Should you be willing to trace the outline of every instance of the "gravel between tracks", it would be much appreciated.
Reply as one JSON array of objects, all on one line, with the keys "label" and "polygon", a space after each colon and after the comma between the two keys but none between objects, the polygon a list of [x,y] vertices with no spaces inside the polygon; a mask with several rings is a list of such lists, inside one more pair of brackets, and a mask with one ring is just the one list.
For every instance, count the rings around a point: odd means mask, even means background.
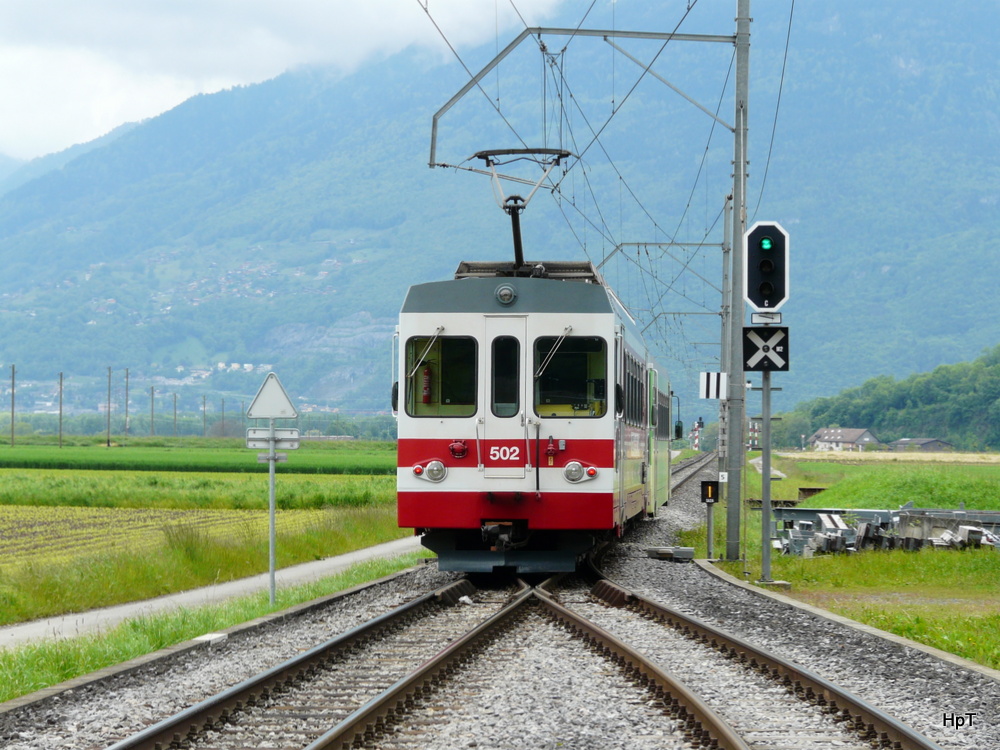
[{"label": "gravel between tracks", "polygon": [[419,718],[418,724],[434,722],[433,738],[420,733],[416,739],[408,735],[408,720],[378,743],[385,750],[453,750],[457,748],[554,750],[561,748],[604,750],[697,750],[684,739],[683,727],[657,706],[646,690],[637,686],[604,656],[594,653],[582,640],[557,624],[536,615],[485,648],[415,712]]}]

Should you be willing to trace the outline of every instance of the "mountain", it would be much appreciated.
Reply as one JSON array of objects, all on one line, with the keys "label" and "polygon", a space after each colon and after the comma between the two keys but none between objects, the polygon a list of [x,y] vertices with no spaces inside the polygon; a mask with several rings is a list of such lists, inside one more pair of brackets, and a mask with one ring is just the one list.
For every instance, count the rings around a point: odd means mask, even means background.
[{"label": "mountain", "polygon": [[[0,185],[12,174],[16,172],[23,166],[24,162],[15,158],[0,154]],[[4,191],[0,188],[0,194]]]},{"label": "mountain", "polygon": [[[410,50],[347,75],[316,69],[295,71],[260,84],[195,97],[169,112],[49,161],[27,165],[7,179],[0,201],[0,360],[29,380],[50,382],[64,370],[76,378],[80,407],[97,405],[107,368],[177,391],[195,409],[205,391],[252,396],[262,377],[253,366],[272,365],[292,395],[347,411],[387,408],[394,319],[408,284],[449,277],[461,259],[510,258],[510,228],[483,174],[427,167],[431,117],[468,80],[461,65]],[[901,7],[847,1],[796,6],[783,84],[781,74],[789,7],[758,6],[752,28],[748,218],[779,220],[791,234],[791,296],[783,311],[790,333],[791,372],[776,376],[775,410],[884,376],[900,377],[974,357],[1000,340],[1000,301],[989,291],[1000,265],[991,240],[1000,234],[999,57],[990,35],[997,4],[987,0],[946,7],[924,0]],[[539,63],[538,46],[526,43],[440,120],[438,160],[482,168],[470,155],[486,148],[563,147],[583,158],[556,169],[559,192],[538,191],[521,219],[527,257],[593,259],[636,315],[672,374],[687,422],[715,405],[696,400],[697,371],[718,369],[719,249],[660,243],[722,241],[718,212],[731,184],[732,143],[724,128],[598,39],[562,39]],[[616,41],[640,60],[658,59],[653,71],[732,122],[731,46]],[[669,31],[678,9],[661,1],[588,18],[588,25]],[[681,30],[732,34],[732,13],[705,4]],[[498,44],[462,53],[473,72],[494,57]],[[575,28],[575,9],[552,24]]]},{"label": "mountain", "polygon": [[75,145],[61,151],[25,162],[0,156],[0,196],[55,170],[61,169],[65,165],[88,152],[106,145],[138,125],[138,123],[126,123],[98,138],[88,142]]}]

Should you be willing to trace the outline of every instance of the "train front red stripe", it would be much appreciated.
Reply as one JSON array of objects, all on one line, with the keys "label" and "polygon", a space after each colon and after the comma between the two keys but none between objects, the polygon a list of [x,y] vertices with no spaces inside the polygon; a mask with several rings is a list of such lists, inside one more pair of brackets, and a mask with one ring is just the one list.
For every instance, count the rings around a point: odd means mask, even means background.
[{"label": "train front red stripe", "polygon": [[[496,441],[481,440],[479,447],[485,455],[481,458],[477,456],[477,443],[475,439],[466,440],[467,454],[463,459],[454,458],[449,446],[455,441],[446,439],[403,438],[398,439],[398,466],[405,467],[434,458],[441,460],[448,467],[474,466],[484,463],[491,445],[526,445],[529,453],[527,463],[536,465],[536,455],[543,466],[546,462],[547,437],[540,440],[514,441],[508,439]],[[556,465],[562,465],[572,460],[602,468],[614,467],[614,441],[609,439],[566,439],[564,450],[558,450],[559,442],[557,437],[553,442],[557,450],[555,457]]]},{"label": "train front red stripe", "polygon": [[529,520],[531,529],[580,529],[587,530],[610,529],[614,527],[614,500],[612,492],[542,492],[538,499],[535,492],[513,493],[399,491],[398,496],[398,518],[400,527],[429,528],[479,528],[485,520]]}]

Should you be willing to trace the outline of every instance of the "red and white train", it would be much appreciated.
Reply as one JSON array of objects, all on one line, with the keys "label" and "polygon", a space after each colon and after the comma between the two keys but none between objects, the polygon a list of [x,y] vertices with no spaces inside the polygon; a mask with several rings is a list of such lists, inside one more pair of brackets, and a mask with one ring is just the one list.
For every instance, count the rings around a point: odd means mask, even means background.
[{"label": "red and white train", "polygon": [[412,285],[400,313],[394,362],[393,408],[398,420],[398,525],[414,528],[445,570],[543,572],[573,570],[578,559],[602,540],[616,538],[633,519],[653,515],[669,498],[670,389],[663,374],[653,363],[632,319],[590,262],[500,263],[463,262],[452,280]]}]

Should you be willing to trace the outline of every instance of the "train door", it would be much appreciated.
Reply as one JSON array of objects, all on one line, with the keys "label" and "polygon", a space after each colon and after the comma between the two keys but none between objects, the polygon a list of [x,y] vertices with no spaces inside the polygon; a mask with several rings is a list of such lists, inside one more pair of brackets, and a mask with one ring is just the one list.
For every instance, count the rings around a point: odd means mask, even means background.
[{"label": "train door", "polygon": [[524,478],[530,461],[525,419],[528,404],[524,361],[528,353],[525,346],[526,318],[522,316],[486,316],[485,321],[485,349],[487,377],[482,378],[483,395],[480,401],[487,406],[483,411],[483,428],[482,461],[486,477]]},{"label": "train door", "polygon": [[647,423],[646,494],[644,511],[648,515],[655,515],[657,506],[656,490],[659,482],[660,463],[658,457],[658,450],[659,446],[656,439],[658,426],[658,373],[653,364],[649,363],[647,367],[647,400],[644,406],[648,418]]},{"label": "train door", "polygon": [[614,515],[616,524],[620,524],[624,507],[625,485],[625,479],[623,471],[625,454],[624,443],[625,436],[624,431],[625,400],[624,381],[625,364],[624,359],[624,344],[622,330],[616,331],[614,356],[615,382],[615,458]]}]

